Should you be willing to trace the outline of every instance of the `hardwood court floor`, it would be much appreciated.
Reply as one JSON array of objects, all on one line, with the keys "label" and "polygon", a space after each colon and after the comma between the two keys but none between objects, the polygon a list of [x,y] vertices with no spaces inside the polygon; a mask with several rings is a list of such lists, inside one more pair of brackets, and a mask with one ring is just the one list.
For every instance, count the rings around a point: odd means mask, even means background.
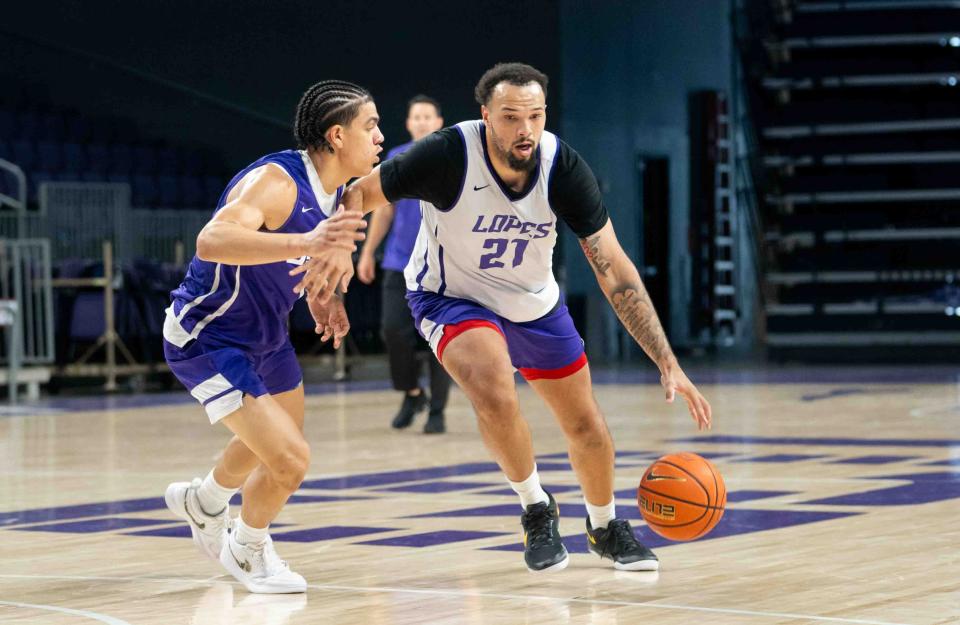
[{"label": "hardwood court floor", "polygon": [[[496,623],[799,625],[804,623],[923,624],[960,623],[960,401],[956,371],[812,370],[786,375],[703,373],[695,377],[714,405],[716,427],[699,435],[682,405],[665,405],[658,386],[644,383],[650,376],[628,372],[595,389],[618,445],[618,504],[662,558],[660,573],[619,573],[585,551],[582,501],[564,455],[565,444],[549,414],[526,386],[519,389],[523,408],[532,425],[542,478],[558,497],[571,565],[560,574],[532,575],[525,570],[519,548],[519,506],[480,444],[469,405],[458,391],[452,394],[448,435],[425,438],[417,428],[397,433],[386,427],[398,398],[385,390],[307,395],[307,430],[313,453],[311,476],[272,529],[279,551],[311,584],[306,596],[252,596],[199,554],[161,502],[166,483],[205,474],[226,438],[182,392],[173,404],[128,408],[121,397],[113,408],[69,410],[70,402],[46,404],[0,418],[0,617],[3,624],[210,625]],[[638,520],[633,492],[644,467],[660,453],[689,449],[711,457],[724,475],[731,496],[726,515],[712,535],[693,543],[671,544],[653,535]]]}]

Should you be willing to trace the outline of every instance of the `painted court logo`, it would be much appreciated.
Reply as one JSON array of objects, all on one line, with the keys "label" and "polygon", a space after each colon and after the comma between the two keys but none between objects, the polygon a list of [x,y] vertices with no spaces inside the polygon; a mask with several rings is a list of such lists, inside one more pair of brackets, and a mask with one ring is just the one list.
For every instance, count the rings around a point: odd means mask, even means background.
[{"label": "painted court logo", "polygon": [[[485,540],[475,548],[497,551],[523,551],[523,546],[512,529],[520,521],[515,493],[505,485],[497,464],[490,462],[476,462],[306,480],[288,503],[303,507],[298,513],[299,525],[274,524],[272,536],[275,541],[318,543],[334,540],[370,546],[420,548]],[[719,459],[729,468],[744,463],[765,467],[815,462],[829,471],[837,464],[862,469],[862,477],[852,477],[850,491],[825,497],[806,491],[784,489],[750,488],[730,491],[723,521],[701,541],[791,527],[872,513],[871,509],[890,506],[917,506],[940,501],[960,499],[960,460],[943,452],[960,448],[960,440],[910,440],[740,437],[712,436],[670,440],[662,448],[681,446],[712,460]],[[162,496],[0,513],[0,528],[10,531],[85,533],[112,532],[119,535],[157,538],[190,538],[189,526],[169,516]],[[412,494],[426,498],[422,513],[381,516],[362,525],[329,525],[330,511],[349,501],[394,499]],[[538,456],[538,469],[551,492],[558,497],[562,515],[583,518],[587,515],[565,451]],[[617,491],[618,515],[635,522],[638,535],[650,548],[673,544],[642,525],[634,488]],[[619,451],[616,458],[619,476],[638,475],[663,452],[648,450]],[[582,529],[563,538],[569,552],[588,552],[587,538]],[[641,500],[640,505],[667,520],[676,512],[670,506]],[[438,531],[436,522],[424,524],[423,519],[456,520]],[[456,493],[458,505],[449,505],[449,493]],[[655,480],[673,476],[654,475]]]}]

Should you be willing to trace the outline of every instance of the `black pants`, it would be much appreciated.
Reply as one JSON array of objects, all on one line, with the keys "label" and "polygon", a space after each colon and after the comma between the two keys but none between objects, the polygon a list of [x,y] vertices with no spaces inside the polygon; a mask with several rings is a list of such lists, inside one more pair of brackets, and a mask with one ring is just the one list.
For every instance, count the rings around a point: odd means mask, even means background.
[{"label": "black pants", "polygon": [[383,270],[381,331],[388,353],[392,382],[395,390],[406,391],[416,389],[419,385],[420,363],[418,351],[427,350],[430,373],[430,411],[442,411],[446,406],[451,380],[441,363],[430,352],[426,342],[416,330],[414,320],[405,298],[406,290],[405,280],[402,272]]}]

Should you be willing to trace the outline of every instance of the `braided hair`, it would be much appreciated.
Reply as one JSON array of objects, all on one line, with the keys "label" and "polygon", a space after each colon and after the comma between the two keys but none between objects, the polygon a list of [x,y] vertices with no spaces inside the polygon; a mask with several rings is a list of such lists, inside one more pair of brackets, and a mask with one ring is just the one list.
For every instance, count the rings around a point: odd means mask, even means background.
[{"label": "braided hair", "polygon": [[296,111],[294,125],[294,136],[299,150],[307,148],[324,149],[333,154],[333,148],[326,139],[325,134],[333,125],[347,125],[358,113],[359,109],[363,104],[372,100],[371,94],[365,89],[355,84],[345,81],[329,80],[317,83],[308,88],[299,101]]}]

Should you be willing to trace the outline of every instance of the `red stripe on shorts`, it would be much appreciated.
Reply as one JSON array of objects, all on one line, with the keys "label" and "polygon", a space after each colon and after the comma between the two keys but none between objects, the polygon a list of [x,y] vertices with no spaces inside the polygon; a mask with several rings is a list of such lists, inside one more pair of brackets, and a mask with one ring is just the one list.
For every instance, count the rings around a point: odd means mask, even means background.
[{"label": "red stripe on shorts", "polygon": [[495,330],[503,336],[503,332],[497,325],[490,321],[481,319],[473,319],[454,324],[445,325],[443,329],[443,334],[439,342],[437,349],[437,358],[442,363],[443,352],[447,345],[452,339],[466,331],[474,328],[487,327]]},{"label": "red stripe on shorts", "polygon": [[587,364],[587,359],[585,353],[581,353],[581,355],[574,361],[566,366],[554,369],[519,368],[519,371],[525,380],[550,379],[559,379],[567,377],[577,372]]}]

